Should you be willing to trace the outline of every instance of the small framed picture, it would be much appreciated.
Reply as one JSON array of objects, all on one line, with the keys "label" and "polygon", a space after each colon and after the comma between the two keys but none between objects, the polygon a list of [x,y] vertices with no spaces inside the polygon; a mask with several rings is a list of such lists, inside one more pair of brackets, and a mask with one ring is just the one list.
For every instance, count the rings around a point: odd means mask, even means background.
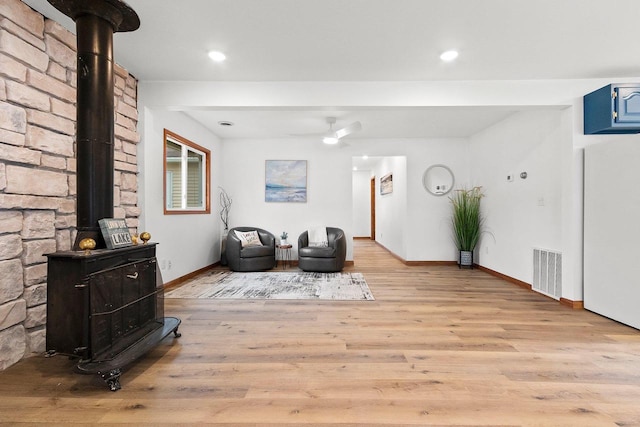
[{"label": "small framed picture", "polygon": [[380,194],[383,195],[388,194],[393,192],[393,175],[394,174],[390,173],[380,178]]}]

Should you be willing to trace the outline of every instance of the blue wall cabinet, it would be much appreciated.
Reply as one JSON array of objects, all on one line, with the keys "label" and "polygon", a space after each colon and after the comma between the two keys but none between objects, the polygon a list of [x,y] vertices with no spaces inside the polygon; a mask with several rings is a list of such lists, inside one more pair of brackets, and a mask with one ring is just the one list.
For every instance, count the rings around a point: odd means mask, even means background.
[{"label": "blue wall cabinet", "polygon": [[584,134],[621,134],[640,133],[640,83],[631,84],[610,84],[583,97],[584,115]]}]

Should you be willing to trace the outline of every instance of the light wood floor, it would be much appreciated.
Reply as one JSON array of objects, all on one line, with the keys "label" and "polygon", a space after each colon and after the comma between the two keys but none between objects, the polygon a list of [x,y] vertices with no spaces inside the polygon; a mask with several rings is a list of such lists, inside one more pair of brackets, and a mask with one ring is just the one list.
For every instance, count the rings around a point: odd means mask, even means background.
[{"label": "light wood floor", "polygon": [[347,270],[363,272],[377,301],[361,302],[166,300],[166,314],[182,318],[182,338],[169,338],[122,374],[122,390],[111,393],[97,377],[72,373],[72,362],[63,356],[30,358],[0,373],[0,421],[9,424],[58,424],[201,425],[209,423],[225,426],[252,425],[378,426],[423,425],[640,426],[640,332],[589,312],[570,308],[477,270],[460,270],[454,266],[407,267],[370,241],[355,240],[355,265]]}]

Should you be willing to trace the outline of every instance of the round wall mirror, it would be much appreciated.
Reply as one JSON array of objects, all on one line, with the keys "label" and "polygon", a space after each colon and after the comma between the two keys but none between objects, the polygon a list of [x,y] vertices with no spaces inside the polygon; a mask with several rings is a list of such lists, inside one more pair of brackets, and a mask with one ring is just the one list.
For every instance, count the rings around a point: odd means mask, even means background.
[{"label": "round wall mirror", "polygon": [[430,193],[437,196],[442,196],[447,194],[452,190],[455,181],[453,172],[445,165],[438,164],[430,166],[424,173],[422,179],[424,188]]}]

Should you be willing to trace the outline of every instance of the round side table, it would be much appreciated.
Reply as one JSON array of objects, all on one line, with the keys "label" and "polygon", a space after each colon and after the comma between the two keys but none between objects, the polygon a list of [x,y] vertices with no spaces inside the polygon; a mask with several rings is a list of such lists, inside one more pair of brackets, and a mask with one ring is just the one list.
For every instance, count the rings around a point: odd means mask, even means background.
[{"label": "round side table", "polygon": [[281,244],[276,245],[277,250],[276,259],[281,261],[283,270],[292,265],[292,244],[287,244],[283,245]]}]

